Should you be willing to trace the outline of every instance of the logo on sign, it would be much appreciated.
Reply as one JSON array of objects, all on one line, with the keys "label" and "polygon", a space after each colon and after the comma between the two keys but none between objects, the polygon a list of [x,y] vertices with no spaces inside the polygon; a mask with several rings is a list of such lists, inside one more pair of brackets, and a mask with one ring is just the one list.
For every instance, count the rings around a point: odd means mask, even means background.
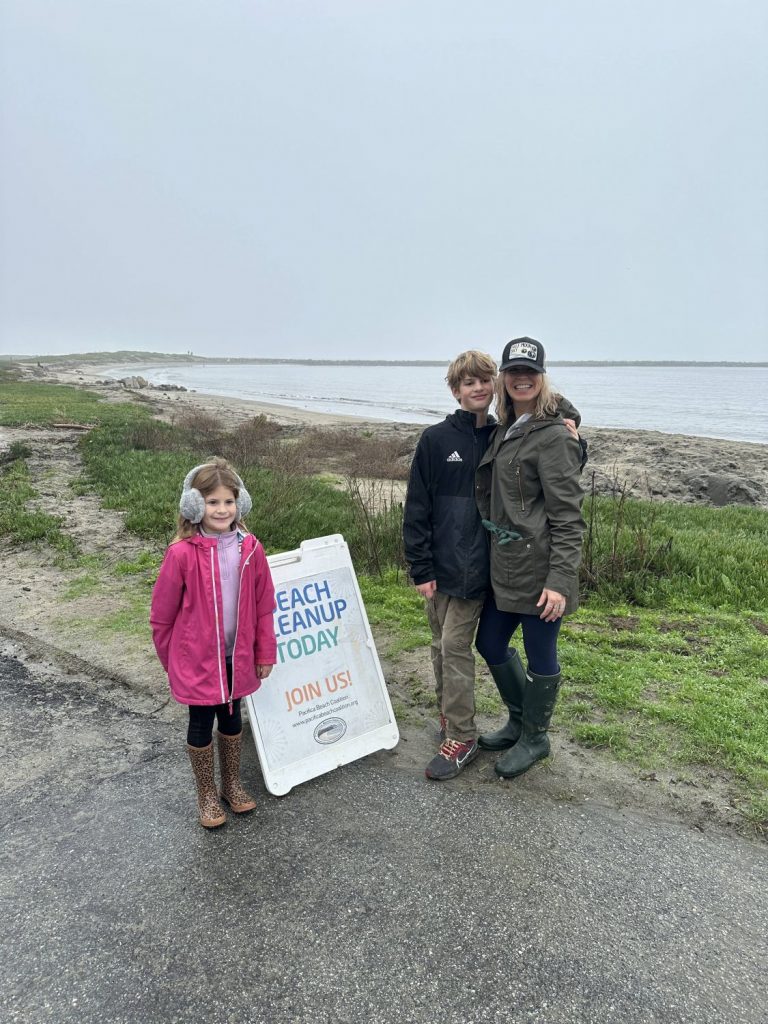
[{"label": "logo on sign", "polygon": [[323,720],[316,727],[314,731],[314,737],[317,742],[324,745],[328,745],[336,742],[342,738],[346,731],[347,727],[346,723],[343,719],[334,717]]}]

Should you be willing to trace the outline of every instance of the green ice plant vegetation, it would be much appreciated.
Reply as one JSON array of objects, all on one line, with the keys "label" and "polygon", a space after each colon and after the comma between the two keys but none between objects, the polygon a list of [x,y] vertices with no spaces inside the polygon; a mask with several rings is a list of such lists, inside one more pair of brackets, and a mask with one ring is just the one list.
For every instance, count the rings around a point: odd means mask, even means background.
[{"label": "green ice plant vegetation", "polygon": [[717,608],[737,610],[763,606],[768,592],[768,511],[734,505],[721,508],[632,500],[622,493],[612,497],[590,495],[585,502],[584,517],[587,525],[581,574],[582,591],[605,601],[628,602],[640,607],[687,608],[693,600]]},{"label": "green ice plant vegetation", "polygon": [[74,556],[78,550],[75,542],[62,531],[63,521],[61,517],[35,510],[31,505],[37,494],[31,485],[28,467],[24,459],[16,458],[0,464],[0,538],[5,537],[17,544],[32,543],[45,543],[59,553]]},{"label": "green ice plant vegetation", "polygon": [[113,568],[116,576],[128,576],[139,577],[153,582],[158,572],[161,560],[161,556],[157,553],[149,551],[143,551],[133,559],[118,561]]},{"label": "green ice plant vegetation", "polygon": [[[768,510],[733,506],[722,508],[633,500],[620,490],[613,497],[589,493],[583,513],[587,525],[581,583],[584,600],[580,611],[563,624],[560,647],[564,681],[554,726],[581,744],[640,769],[684,772],[700,765],[735,787],[739,809],[759,828],[768,829]],[[95,425],[80,441],[84,470],[77,489],[99,495],[103,506],[126,511],[126,527],[145,541],[146,553],[111,568],[137,591],[125,614],[114,614],[102,628],[144,637],[150,587],[176,519],[180,484],[189,467],[219,453],[232,459],[255,500],[248,524],[270,552],[292,550],[306,538],[341,533],[349,543],[369,618],[390,656],[421,657],[408,695],[397,695],[406,710],[432,709],[428,647],[430,638],[422,599],[407,580],[400,538],[403,508],[391,494],[372,493],[356,469],[337,472],[339,453],[349,449],[350,437],[323,440],[337,454],[333,467],[317,463],[318,437],[308,461],[303,447],[257,419],[229,433],[202,419],[185,431],[150,419],[146,407],[131,403],[109,406],[76,389],[0,383],[0,396],[19,386],[23,392],[11,406],[1,405],[4,422],[83,422]],[[22,452],[0,465],[0,536],[75,549],[61,521],[34,511],[34,495]],[[490,717],[501,712],[493,683],[479,664],[478,711]],[[310,474],[332,469],[323,479]]]},{"label": "green ice plant vegetation", "polygon": [[130,403],[106,403],[93,393],[70,386],[15,382],[0,379],[0,425],[6,426],[25,425],[37,425],[44,426],[60,423],[83,425],[96,425],[109,422],[120,424],[135,423],[138,418],[148,417],[148,410]]},{"label": "green ice plant vegetation", "polygon": [[370,621],[373,625],[381,627],[390,635],[393,651],[410,651],[428,646],[430,642],[430,631],[424,612],[424,601],[417,591],[407,583],[403,573],[393,567],[380,576],[374,574],[359,576],[360,588]]}]

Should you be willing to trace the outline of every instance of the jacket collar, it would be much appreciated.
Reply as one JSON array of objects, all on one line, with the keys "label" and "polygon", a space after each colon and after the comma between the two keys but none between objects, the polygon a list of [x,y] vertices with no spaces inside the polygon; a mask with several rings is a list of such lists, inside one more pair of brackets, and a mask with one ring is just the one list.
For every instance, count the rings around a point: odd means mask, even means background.
[{"label": "jacket collar", "polygon": [[484,427],[476,428],[476,414],[462,409],[457,409],[454,413],[450,414],[446,417],[447,421],[452,422],[461,429],[466,430],[471,429],[473,430],[478,429],[482,430],[495,427],[498,423],[490,413]]},{"label": "jacket collar", "polygon": [[541,419],[529,419],[512,428],[501,426],[497,436],[499,445],[506,440],[518,439],[532,433],[548,427],[558,422],[563,422],[559,412]]},{"label": "jacket collar", "polygon": [[[217,545],[217,538],[204,536],[199,532],[187,539],[189,542],[200,547],[209,548]],[[238,528],[236,532],[238,536],[238,543],[242,545],[246,538],[252,535]]]}]

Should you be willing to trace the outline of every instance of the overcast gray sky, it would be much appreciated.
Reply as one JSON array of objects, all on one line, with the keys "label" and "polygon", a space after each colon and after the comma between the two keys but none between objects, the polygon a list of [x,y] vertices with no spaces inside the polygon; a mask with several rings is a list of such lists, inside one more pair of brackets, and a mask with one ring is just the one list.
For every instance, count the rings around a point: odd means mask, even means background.
[{"label": "overcast gray sky", "polygon": [[498,353],[505,340],[521,333],[540,338],[554,359],[768,359],[768,178],[768,4],[763,0],[459,0],[2,0],[0,19],[2,108],[0,352],[47,353],[125,348],[223,355],[343,358],[448,358],[471,345]]}]

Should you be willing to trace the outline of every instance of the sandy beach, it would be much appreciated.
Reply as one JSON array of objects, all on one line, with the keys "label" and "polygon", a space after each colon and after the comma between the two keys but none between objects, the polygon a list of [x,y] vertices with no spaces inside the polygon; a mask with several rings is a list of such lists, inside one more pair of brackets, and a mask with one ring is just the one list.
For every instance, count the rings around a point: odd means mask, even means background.
[{"label": "sandy beach", "polygon": [[[582,432],[589,444],[589,459],[584,478],[587,489],[594,485],[598,493],[612,493],[624,488],[635,497],[714,505],[740,504],[768,508],[768,445],[653,431],[592,428],[583,423]],[[164,390],[154,386],[149,378],[147,388],[133,389],[99,376],[100,366],[74,364],[37,366],[23,363],[25,378],[84,387],[101,393],[109,400],[123,400],[135,393],[150,399],[164,419],[173,420],[182,410],[195,409],[230,420],[234,424],[261,414],[288,428],[371,429],[384,436],[412,437],[414,446],[423,426],[309,411],[281,405],[187,391]]]}]

